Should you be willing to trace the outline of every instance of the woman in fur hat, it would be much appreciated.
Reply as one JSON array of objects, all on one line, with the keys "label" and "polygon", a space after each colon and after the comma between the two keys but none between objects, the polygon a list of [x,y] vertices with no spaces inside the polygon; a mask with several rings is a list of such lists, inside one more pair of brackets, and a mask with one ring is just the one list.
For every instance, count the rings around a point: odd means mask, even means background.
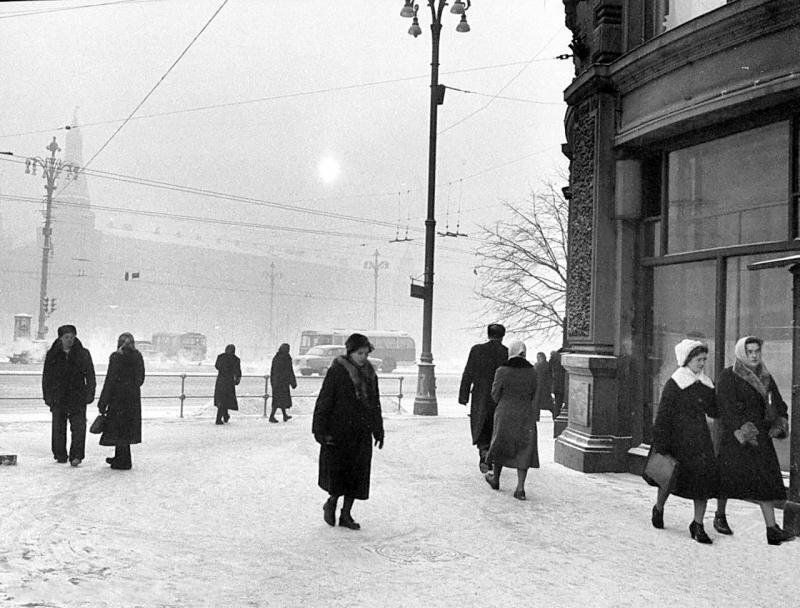
[{"label": "woman in fur hat", "polygon": [[715,520],[715,528],[718,523],[732,533],[726,521],[725,506],[728,498],[739,498],[758,502],[764,518],[768,543],[774,545],[793,539],[793,535],[782,530],[775,521],[774,504],[787,498],[773,439],[786,437],[788,433],[787,407],[773,378],[761,359],[762,339],[748,335],[736,343],[734,365],[724,370],[719,378],[718,393],[722,417],[722,428],[719,451],[721,478],[720,499]]},{"label": "woman in fur hat", "polygon": [[704,530],[703,521],[708,499],[719,495],[719,471],[706,416],[715,417],[719,414],[713,382],[703,371],[708,355],[708,347],[700,341],[685,339],[675,346],[678,368],[664,386],[653,430],[652,448],[655,453],[670,455],[677,460],[677,472],[673,489],[659,486],[656,505],[652,509],[652,525],[660,529],[664,527],[663,517],[664,505],[670,492],[680,497],[692,499],[694,504],[694,517],[689,527],[691,537],[700,543],[707,544],[713,543]]},{"label": "woman in fur hat", "polygon": [[355,530],[360,529],[360,525],[353,520],[351,509],[355,499],[367,500],[369,496],[372,449],[372,438],[379,449],[383,448],[384,432],[380,404],[377,374],[367,358],[373,348],[366,336],[355,333],[346,340],[346,354],[335,359],[328,370],[317,399],[313,416],[312,432],[320,447],[318,485],[330,495],[323,507],[324,520],[331,526],[335,525],[335,513],[339,496],[344,497],[338,525]]},{"label": "woman in fur hat", "polygon": [[537,387],[537,372],[533,365],[526,360],[526,347],[523,342],[516,340],[510,343],[508,349],[509,359],[499,366],[495,374],[491,395],[497,405],[494,416],[492,438],[487,459],[493,466],[493,471],[486,473],[485,478],[488,484],[495,490],[499,489],[500,476],[503,466],[517,469],[517,484],[513,496],[519,500],[526,500],[526,496],[524,486],[529,468],[539,468],[537,424],[539,417],[539,408],[536,403]]}]

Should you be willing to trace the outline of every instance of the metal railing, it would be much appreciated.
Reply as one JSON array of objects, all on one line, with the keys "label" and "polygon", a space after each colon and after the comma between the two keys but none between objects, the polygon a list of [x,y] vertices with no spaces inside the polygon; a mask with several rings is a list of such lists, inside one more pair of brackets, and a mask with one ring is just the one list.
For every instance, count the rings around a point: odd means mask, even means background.
[{"label": "metal railing", "polygon": [[[141,400],[161,400],[178,399],[180,403],[180,417],[184,418],[184,407],[186,399],[214,399],[214,394],[186,394],[186,378],[201,378],[216,379],[217,373],[156,372],[147,372],[145,384],[148,378],[173,378],[180,379],[180,393],[176,395],[142,395]],[[269,400],[273,397],[270,393],[270,376],[266,374],[243,374],[241,378],[264,379],[264,392],[257,394],[237,394],[237,399],[263,399],[263,417],[268,416]],[[396,381],[399,385],[396,393],[381,392],[381,398],[397,399],[397,411],[400,412],[402,405],[404,376],[387,375],[379,377],[381,382],[390,381]],[[34,377],[41,378],[41,371],[24,371],[0,370],[0,377]],[[12,395],[0,394],[0,401],[43,401],[40,393],[35,396],[25,395]],[[317,396],[318,392],[303,393],[292,390],[292,398],[312,398]],[[313,377],[297,376],[298,386],[313,380],[321,380]],[[95,373],[98,380],[98,387],[102,386],[99,379],[106,377],[106,373]]]}]

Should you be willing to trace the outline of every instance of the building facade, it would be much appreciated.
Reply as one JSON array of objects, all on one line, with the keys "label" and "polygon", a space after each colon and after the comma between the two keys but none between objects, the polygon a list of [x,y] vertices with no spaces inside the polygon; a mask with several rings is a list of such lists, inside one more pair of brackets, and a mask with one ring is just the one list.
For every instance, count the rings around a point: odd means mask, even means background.
[{"label": "building facade", "polygon": [[[568,426],[556,440],[555,461],[580,471],[639,471],[650,441],[652,425],[662,387],[676,367],[673,348],[685,336],[706,340],[710,349],[708,371],[712,378],[733,361],[733,346],[739,337],[752,334],[765,338],[764,357],[787,403],[799,378],[792,378],[792,275],[784,268],[748,270],[751,263],[800,253],[800,154],[800,6],[793,0],[564,0],[567,27],[571,30],[576,76],[566,91],[566,155],[570,161],[570,233],[567,311]],[[783,467],[788,470],[789,440],[777,446]]]}]

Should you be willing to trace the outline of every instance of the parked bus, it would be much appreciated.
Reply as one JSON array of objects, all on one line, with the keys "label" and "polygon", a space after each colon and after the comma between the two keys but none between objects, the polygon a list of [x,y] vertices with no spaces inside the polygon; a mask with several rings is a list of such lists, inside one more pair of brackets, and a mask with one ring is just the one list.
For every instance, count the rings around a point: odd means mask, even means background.
[{"label": "parked bus", "polygon": [[346,338],[353,333],[360,333],[366,336],[374,346],[373,356],[382,360],[381,371],[391,372],[399,365],[413,365],[416,361],[416,352],[414,339],[407,333],[398,331],[364,330],[332,329],[334,330],[302,330],[298,354],[303,355],[311,348],[320,345],[344,345]]},{"label": "parked bus", "polygon": [[182,359],[188,361],[200,362],[206,358],[207,346],[205,335],[195,332],[178,333],[166,332],[159,332],[152,335],[152,346],[154,351],[169,359]]}]

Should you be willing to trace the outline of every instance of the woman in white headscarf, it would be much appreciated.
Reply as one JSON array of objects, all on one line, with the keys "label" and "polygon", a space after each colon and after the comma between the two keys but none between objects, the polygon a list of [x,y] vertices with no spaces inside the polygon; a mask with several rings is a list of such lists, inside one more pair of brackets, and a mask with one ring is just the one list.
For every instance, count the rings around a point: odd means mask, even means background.
[{"label": "woman in white headscarf", "polygon": [[493,471],[487,473],[485,479],[494,490],[498,490],[502,467],[517,468],[517,486],[513,496],[520,500],[526,500],[524,485],[529,468],[539,468],[538,441],[536,423],[539,419],[539,410],[534,405],[537,386],[537,375],[533,365],[526,360],[526,347],[523,342],[516,340],[509,344],[509,359],[496,370],[492,390],[492,398],[497,404],[494,416],[493,432],[487,460],[493,463]]},{"label": "woman in white headscarf", "polygon": [[773,378],[761,360],[762,339],[748,335],[736,343],[734,365],[724,370],[720,376],[717,390],[721,410],[722,426],[719,450],[719,458],[721,478],[720,499],[715,520],[715,528],[719,520],[731,532],[726,520],[725,507],[728,498],[739,498],[758,502],[764,518],[768,543],[774,545],[793,539],[793,535],[782,530],[775,521],[774,503],[787,499],[779,463],[772,439],[786,437],[788,433],[787,407]]},{"label": "woman in white headscarf", "polygon": [[685,339],[675,346],[678,368],[664,386],[654,426],[652,447],[655,452],[670,455],[678,461],[674,489],[659,486],[656,505],[652,509],[652,525],[659,529],[664,527],[663,518],[664,505],[670,492],[681,497],[692,499],[694,503],[694,517],[689,529],[691,537],[701,543],[709,545],[712,541],[704,530],[703,521],[708,499],[719,495],[719,471],[706,416],[717,417],[717,403],[713,382],[703,371],[708,355],[708,347],[700,341]]}]

